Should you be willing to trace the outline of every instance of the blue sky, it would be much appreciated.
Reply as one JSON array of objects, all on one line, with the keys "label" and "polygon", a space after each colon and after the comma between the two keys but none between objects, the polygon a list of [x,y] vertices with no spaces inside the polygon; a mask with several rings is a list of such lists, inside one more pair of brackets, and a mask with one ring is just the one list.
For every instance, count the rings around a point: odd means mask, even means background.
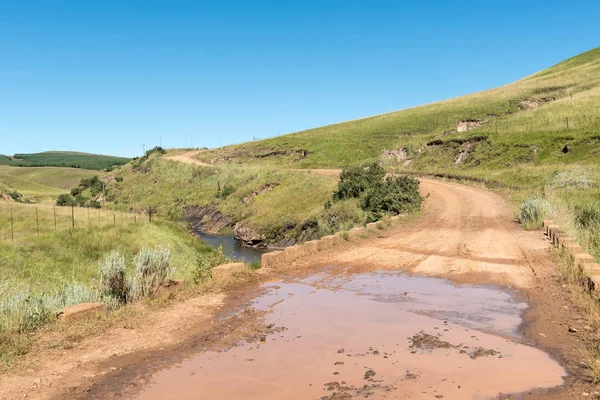
[{"label": "blue sky", "polygon": [[130,0],[22,1],[0,1],[0,154],[53,150],[74,150],[128,156],[141,154],[141,145],[156,146],[162,136],[163,146],[176,147],[203,146],[209,147],[268,137],[413,106],[502,85],[600,45],[600,2],[596,1],[453,1],[238,1],[134,1]]}]

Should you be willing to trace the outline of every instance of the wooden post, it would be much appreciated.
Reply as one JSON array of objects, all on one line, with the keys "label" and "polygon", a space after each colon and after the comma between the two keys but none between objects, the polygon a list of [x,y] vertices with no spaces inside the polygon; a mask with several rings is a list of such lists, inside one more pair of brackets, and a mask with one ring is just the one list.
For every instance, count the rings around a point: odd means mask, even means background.
[{"label": "wooden post", "polygon": [[148,212],[149,218],[149,222],[152,222],[152,209],[153,208],[149,207]]},{"label": "wooden post", "polygon": [[116,215],[117,214],[113,213],[113,222],[115,226],[116,224]]},{"label": "wooden post", "polygon": [[72,205],[72,229],[75,229],[75,225],[74,212],[74,205]]},{"label": "wooden post", "polygon": [[54,206],[53,209],[54,225],[54,231],[56,234],[57,230],[57,226],[56,211],[56,206]]},{"label": "wooden post", "polygon": [[38,208],[37,205],[35,209],[36,211],[36,230],[38,236],[39,234],[39,219],[38,212]]},{"label": "wooden post", "polygon": [[11,233],[11,240],[14,240],[14,233],[13,216],[13,211],[12,207],[10,207],[10,211]]}]

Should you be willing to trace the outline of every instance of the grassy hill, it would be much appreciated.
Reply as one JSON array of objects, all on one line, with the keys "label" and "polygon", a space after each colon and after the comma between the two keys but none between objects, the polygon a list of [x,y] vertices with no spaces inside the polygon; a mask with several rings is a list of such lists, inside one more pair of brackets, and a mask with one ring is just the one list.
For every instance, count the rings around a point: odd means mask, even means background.
[{"label": "grassy hill", "polygon": [[0,165],[0,192],[8,194],[16,191],[34,201],[54,201],[59,194],[67,192],[78,184],[81,179],[88,178],[98,174],[98,171],[87,170],[74,168],[46,167],[36,167],[26,168],[3,165]]},{"label": "grassy hill", "polygon": [[43,167],[47,166],[79,168],[93,170],[111,170],[116,166],[123,165],[130,161],[129,158],[118,157],[77,152],[55,151],[48,151],[48,152],[25,154],[16,154],[11,157],[4,155],[0,155],[0,165],[18,166],[25,167]]},{"label": "grassy hill", "polygon": [[[245,220],[257,225],[287,226],[289,221],[324,219],[323,197],[335,184],[312,180],[312,188],[307,181],[286,179],[283,175],[293,173],[290,169],[315,168],[336,168],[381,160],[389,171],[413,174],[445,174],[477,180],[503,190],[516,206],[527,197],[544,197],[551,201],[555,218],[596,255],[600,254],[600,207],[597,203],[600,194],[600,47],[507,85],[482,92],[399,111],[294,133],[274,138],[202,151],[196,156],[200,162],[215,165],[212,173],[208,167],[183,166],[164,160],[148,161],[143,165],[126,171],[114,197],[121,207],[138,202],[159,200],[147,197],[143,200],[140,193],[148,191],[165,204],[178,205],[180,209],[189,204],[212,204],[236,220]],[[259,196],[248,205],[241,202],[252,185],[257,190],[270,179],[255,179],[252,170],[279,170],[282,175],[271,179],[275,183],[284,182],[266,196]],[[216,181],[221,173],[221,183],[232,181],[232,200],[217,199]],[[286,211],[280,205],[294,200],[280,201],[286,192],[294,194],[303,204]],[[170,176],[189,176],[190,189],[182,190],[179,184],[170,183]],[[243,174],[231,174],[236,169],[248,174],[244,180]],[[207,189],[210,196],[199,193]],[[191,170],[183,173],[183,167]]]},{"label": "grassy hill", "polygon": [[[600,104],[600,47],[518,81],[499,88],[409,109],[290,134],[259,141],[244,143],[202,153],[199,159],[209,162],[238,162],[265,163],[303,168],[340,167],[379,159],[385,150],[405,148],[411,162],[406,169],[431,171],[436,170],[475,171],[493,166],[503,168],[521,165],[558,163],[565,164],[591,160],[597,155],[600,147],[600,116],[597,111]],[[477,145],[474,141],[468,150],[469,156],[465,162],[455,164],[455,158],[460,150],[458,145],[469,144],[474,137],[486,137]],[[466,132],[455,133],[458,122],[462,120],[479,120],[479,126]],[[571,151],[567,154],[560,152],[566,143],[571,145]],[[438,141],[438,145],[427,145],[433,141]]]}]

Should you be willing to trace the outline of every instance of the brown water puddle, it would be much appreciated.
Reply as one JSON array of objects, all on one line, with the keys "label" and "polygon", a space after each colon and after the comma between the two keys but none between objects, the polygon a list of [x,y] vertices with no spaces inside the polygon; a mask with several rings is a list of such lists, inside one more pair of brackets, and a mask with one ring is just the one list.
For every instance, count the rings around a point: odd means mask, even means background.
[{"label": "brown water puddle", "polygon": [[513,300],[511,294],[495,288],[465,285],[458,286],[443,280],[385,272],[351,276],[348,280],[322,274],[298,281],[271,284],[267,293],[255,300],[254,308],[269,311],[264,322],[282,328],[279,332],[268,336],[261,343],[243,344],[224,352],[204,352],[155,375],[152,382],[137,398],[145,400],[170,398],[185,399],[347,399],[358,397],[393,399],[490,399],[500,395],[554,387],[563,384],[564,369],[544,352],[519,342],[518,328],[521,322],[521,313],[528,305]]}]

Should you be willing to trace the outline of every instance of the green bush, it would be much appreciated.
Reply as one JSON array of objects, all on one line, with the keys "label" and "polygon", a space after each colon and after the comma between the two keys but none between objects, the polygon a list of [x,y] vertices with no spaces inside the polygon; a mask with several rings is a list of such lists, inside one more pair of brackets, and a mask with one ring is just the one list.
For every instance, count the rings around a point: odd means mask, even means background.
[{"label": "green bush", "polygon": [[550,216],[552,209],[550,204],[546,199],[540,198],[529,198],[522,203],[517,214],[518,221],[527,229],[536,229],[541,227],[544,220]]},{"label": "green bush", "polygon": [[127,302],[129,293],[129,289],[126,274],[126,269],[125,260],[118,250],[114,250],[106,256],[104,260],[100,261],[98,268],[100,279],[100,286],[103,293],[114,298],[121,303]]},{"label": "green bush", "polygon": [[61,206],[71,206],[75,205],[75,201],[71,195],[66,193],[58,196],[56,201],[56,205]]},{"label": "green bush", "polygon": [[333,200],[337,201],[349,198],[357,198],[359,197],[370,188],[381,183],[385,175],[385,169],[376,163],[359,166],[353,166],[343,169],[340,175],[340,179],[337,190],[333,194]]},{"label": "green bush", "polygon": [[235,192],[235,188],[232,185],[226,184],[222,189],[217,192],[217,197],[224,199]]},{"label": "green bush", "polygon": [[365,220],[365,215],[357,205],[357,200],[351,199],[339,201],[329,205],[319,216],[318,221],[321,233],[325,235],[335,233],[341,231],[348,230],[355,226],[364,224]]},{"label": "green bush", "polygon": [[385,181],[371,187],[362,198],[361,205],[362,209],[367,213],[367,218],[368,222],[380,220],[383,216],[388,214],[395,215],[405,212],[418,211],[422,203],[423,199],[419,192],[419,180],[406,176],[400,176],[398,177],[388,177]]},{"label": "green bush", "polygon": [[201,254],[198,258],[196,266],[193,272],[193,279],[195,284],[206,282],[212,278],[212,268],[213,268],[219,265],[225,264],[230,262],[230,259],[224,255],[223,250],[221,245],[216,252],[212,252],[207,254]]},{"label": "green bush", "polygon": [[137,299],[150,296],[154,294],[158,288],[160,284],[170,277],[174,271],[170,264],[170,250],[159,246],[153,249],[149,248],[142,248],[138,254],[133,258],[134,275],[131,289],[132,299]]},{"label": "green bush", "polygon": [[584,229],[588,229],[596,225],[600,225],[600,207],[593,205],[589,204],[582,206],[580,205],[575,207],[574,212],[575,217],[575,221],[580,228]]}]

